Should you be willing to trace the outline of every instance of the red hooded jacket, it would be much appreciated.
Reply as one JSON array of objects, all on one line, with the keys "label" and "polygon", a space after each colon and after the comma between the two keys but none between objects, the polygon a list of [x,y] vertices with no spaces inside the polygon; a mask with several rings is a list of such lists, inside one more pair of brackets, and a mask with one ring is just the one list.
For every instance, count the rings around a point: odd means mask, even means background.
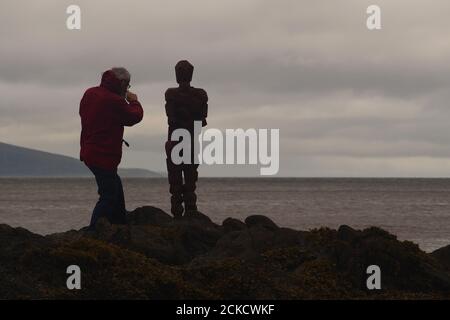
[{"label": "red hooded jacket", "polygon": [[132,126],[140,122],[143,117],[143,109],[141,105],[138,101],[128,103],[124,98],[120,96],[120,82],[115,76],[113,72],[109,70],[103,73],[100,86],[91,88],[86,91],[80,103],[80,108],[79,112],[81,119],[81,124],[82,128],[80,142],[81,149],[80,154],[80,160],[84,162],[87,166],[92,166],[107,170],[116,170],[121,160],[122,154],[122,142],[124,130],[124,126]]}]

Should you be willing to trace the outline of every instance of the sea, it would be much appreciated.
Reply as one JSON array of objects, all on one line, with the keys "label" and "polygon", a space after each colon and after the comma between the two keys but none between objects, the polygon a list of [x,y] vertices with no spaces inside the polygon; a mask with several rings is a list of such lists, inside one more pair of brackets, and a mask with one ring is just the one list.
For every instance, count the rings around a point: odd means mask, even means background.
[{"label": "sea", "polygon": [[[428,252],[450,244],[450,179],[342,178],[201,178],[198,183],[198,209],[217,223],[221,223],[227,216],[243,220],[250,215],[258,214],[268,216],[280,226],[303,230],[308,230],[322,227],[337,228],[344,224],[359,229],[375,226],[380,227],[394,234],[401,240],[408,240],[416,243],[424,250]],[[89,223],[91,212],[98,198],[95,180],[90,178],[1,178],[0,183],[0,223],[23,228],[43,235],[75,229],[80,229]],[[168,183],[166,178],[124,178],[123,182],[127,206],[127,210],[131,211],[138,207],[150,205],[158,207],[169,212],[169,202]]]}]

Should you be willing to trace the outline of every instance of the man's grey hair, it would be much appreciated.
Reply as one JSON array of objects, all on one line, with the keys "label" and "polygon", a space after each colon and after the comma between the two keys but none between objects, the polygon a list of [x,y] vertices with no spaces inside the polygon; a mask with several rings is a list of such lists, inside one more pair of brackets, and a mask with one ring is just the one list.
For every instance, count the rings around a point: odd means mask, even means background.
[{"label": "man's grey hair", "polygon": [[130,81],[131,76],[129,72],[126,68],[120,67],[114,67],[111,69],[114,74],[115,75],[117,79],[126,81]]}]

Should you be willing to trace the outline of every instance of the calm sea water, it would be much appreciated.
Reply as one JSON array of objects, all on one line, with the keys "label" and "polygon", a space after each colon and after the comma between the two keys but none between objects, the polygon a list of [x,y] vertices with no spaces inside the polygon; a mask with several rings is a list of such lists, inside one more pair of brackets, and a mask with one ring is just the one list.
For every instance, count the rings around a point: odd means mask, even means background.
[{"label": "calm sea water", "polygon": [[[379,226],[395,234],[402,240],[410,240],[419,244],[422,249],[429,251],[450,244],[450,179],[288,179],[202,178],[199,183],[198,193],[200,210],[211,217],[214,222],[221,223],[227,216],[242,219],[252,214],[263,214],[269,216],[277,223],[282,226],[305,230],[322,226],[336,228],[344,223],[356,228]],[[88,224],[91,212],[97,198],[95,181],[91,179],[0,179],[0,223],[24,227],[36,233],[46,234],[80,228]],[[123,179],[128,211],[143,205],[153,205],[168,211],[169,207],[168,185],[166,179]]]}]

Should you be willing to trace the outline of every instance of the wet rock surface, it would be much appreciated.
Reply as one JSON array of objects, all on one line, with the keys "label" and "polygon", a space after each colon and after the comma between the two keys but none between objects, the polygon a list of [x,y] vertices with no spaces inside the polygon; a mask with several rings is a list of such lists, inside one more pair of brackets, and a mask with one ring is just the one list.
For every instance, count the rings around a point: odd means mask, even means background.
[{"label": "wet rock surface", "polygon": [[[326,228],[302,231],[279,227],[268,217],[257,215],[249,216],[244,222],[233,218],[226,218],[221,225],[213,223],[206,214],[192,213],[177,220],[157,207],[146,206],[135,210],[128,215],[128,225],[111,225],[105,220],[99,221],[95,232],[88,232],[86,228],[45,236],[34,234],[24,229],[0,224],[0,299],[47,299],[51,298],[72,299],[362,299],[450,299],[450,245],[429,254],[422,252],[416,244],[406,241],[398,241],[395,236],[381,229],[372,227],[361,231],[342,225],[337,231]],[[67,275],[66,270],[69,265],[78,265],[82,273],[82,290],[68,290],[66,286]],[[370,264],[380,266],[382,289],[371,291],[366,288],[367,268]]]}]

